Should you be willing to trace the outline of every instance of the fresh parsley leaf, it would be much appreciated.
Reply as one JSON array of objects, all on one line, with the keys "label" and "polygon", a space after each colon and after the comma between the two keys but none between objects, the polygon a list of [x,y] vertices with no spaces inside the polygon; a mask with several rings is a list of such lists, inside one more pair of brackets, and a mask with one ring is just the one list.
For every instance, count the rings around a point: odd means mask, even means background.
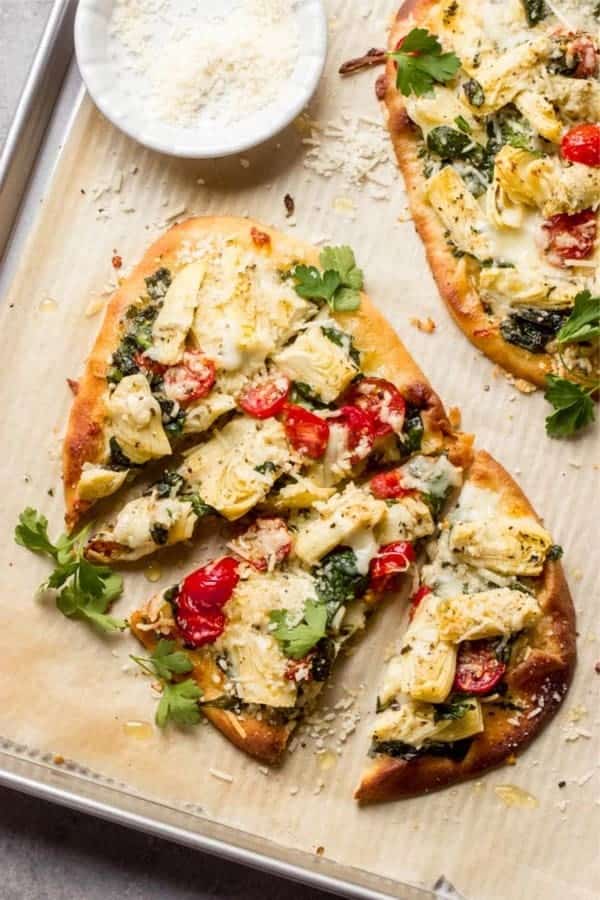
[{"label": "fresh parsley leaf", "polygon": [[176,683],[164,682],[162,695],[156,711],[155,720],[158,727],[163,728],[171,721],[180,726],[187,726],[199,724],[201,717],[201,712],[197,703],[202,695],[199,687],[191,678],[182,682]]},{"label": "fresh parsley leaf", "polygon": [[62,534],[54,544],[48,536],[48,523],[46,517],[28,507],[20,516],[15,532],[16,543],[34,552],[46,555],[54,560],[56,566],[41,589],[57,591],[56,606],[66,617],[87,620],[107,632],[126,629],[127,622],[108,615],[109,606],[121,595],[123,588],[123,578],[106,566],[98,566],[88,562],[82,554],[89,528],[84,529],[72,537]]},{"label": "fresh parsley leaf", "polygon": [[588,341],[600,335],[600,297],[593,297],[588,289],[577,294],[573,311],[558,332],[556,338],[559,344],[578,343]]},{"label": "fresh parsley leaf", "polygon": [[342,285],[335,294],[331,305],[333,310],[339,312],[350,312],[359,308],[360,304],[360,293],[356,290]]},{"label": "fresh parsley leaf", "polygon": [[360,304],[360,291],[363,285],[363,272],[358,268],[352,249],[346,245],[325,247],[320,254],[320,261],[323,268],[322,274],[315,266],[297,265],[292,272],[296,292],[305,299],[326,301],[334,311],[354,311]]},{"label": "fresh parsley leaf", "polygon": [[341,246],[328,246],[323,249],[320,255],[320,261],[324,270],[333,270],[337,272],[339,276],[341,285],[359,291],[363,288],[364,278],[362,270],[357,266],[354,253],[350,247],[346,245]]},{"label": "fresh parsley leaf", "polygon": [[566,379],[550,375],[546,379],[547,385],[545,397],[557,411],[546,418],[546,431],[549,436],[557,438],[569,437],[594,421],[595,417],[593,401],[590,396],[594,389],[587,391],[577,384]]},{"label": "fresh parsley leaf", "polygon": [[171,681],[173,675],[186,674],[193,670],[193,665],[187,653],[178,649],[177,641],[161,639],[149,658],[133,656],[130,657],[148,674],[155,675],[162,680]]},{"label": "fresh parsley leaf", "polygon": [[413,93],[417,96],[423,96],[431,91],[435,83],[445,84],[455,76],[461,65],[460,59],[452,52],[443,53],[439,40],[425,29],[415,28],[404,39],[399,49],[388,54],[397,63],[397,72],[396,85],[403,95],[408,96]]},{"label": "fresh parsley leaf", "polygon": [[296,292],[305,299],[314,300],[324,300],[331,304],[335,292],[341,283],[339,276],[334,270],[326,270],[322,275],[315,266],[297,265],[293,271]]},{"label": "fresh parsley leaf", "polygon": [[272,633],[281,644],[284,654],[293,659],[299,659],[303,657],[326,635],[327,619],[327,610],[325,605],[316,603],[311,600],[307,600],[305,606],[303,620],[297,624],[292,626],[288,625],[288,610],[273,610],[270,614],[270,621],[278,626]]}]

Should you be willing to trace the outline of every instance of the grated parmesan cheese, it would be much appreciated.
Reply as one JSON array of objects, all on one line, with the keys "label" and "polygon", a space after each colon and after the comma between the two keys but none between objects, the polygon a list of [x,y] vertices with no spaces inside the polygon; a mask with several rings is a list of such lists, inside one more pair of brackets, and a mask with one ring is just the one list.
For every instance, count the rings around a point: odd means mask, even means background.
[{"label": "grated parmesan cheese", "polygon": [[109,27],[109,56],[117,71],[124,76],[123,88],[132,100],[148,109],[159,119],[168,124],[190,129],[201,124],[219,126],[232,125],[272,105],[286,89],[300,55],[299,28],[295,19],[292,0],[232,0],[214,7],[211,16],[202,0],[116,0]]}]

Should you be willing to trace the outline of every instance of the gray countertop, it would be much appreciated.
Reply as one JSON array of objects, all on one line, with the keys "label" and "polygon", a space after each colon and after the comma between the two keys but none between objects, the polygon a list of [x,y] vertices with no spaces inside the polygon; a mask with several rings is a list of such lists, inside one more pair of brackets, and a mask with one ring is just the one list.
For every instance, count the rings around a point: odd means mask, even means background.
[{"label": "gray countertop", "polygon": [[[326,894],[297,886],[205,855],[0,788],[0,900],[137,900],[179,900],[211,898],[243,898],[247,900],[275,900],[293,897],[305,900],[324,900]],[[53,0],[0,0],[0,147],[4,143],[10,122]]]}]

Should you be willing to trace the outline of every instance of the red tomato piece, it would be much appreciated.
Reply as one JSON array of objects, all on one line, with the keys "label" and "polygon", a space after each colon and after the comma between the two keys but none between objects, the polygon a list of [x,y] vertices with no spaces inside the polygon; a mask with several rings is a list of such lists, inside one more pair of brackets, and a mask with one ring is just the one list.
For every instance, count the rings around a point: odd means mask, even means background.
[{"label": "red tomato piece", "polygon": [[298,683],[305,682],[313,680],[312,661],[312,654],[308,654],[307,656],[301,659],[295,660],[289,659],[284,676],[286,680]]},{"label": "red tomato piece", "polygon": [[167,368],[165,365],[151,359],[139,350],[134,356],[134,361],[138,367],[148,373],[159,375],[163,375]]},{"label": "red tomato piece", "polygon": [[598,50],[592,38],[586,35],[580,35],[568,46],[567,53],[577,65],[573,75],[577,78],[588,78],[595,77],[598,73]]},{"label": "red tomato piece", "polygon": [[226,617],[222,609],[230,598],[239,580],[237,560],[232,557],[224,557],[198,569],[186,577],[180,586],[176,601],[176,620],[186,644],[197,647],[214,642],[223,632],[226,622]]},{"label": "red tomato piece", "polygon": [[488,639],[471,641],[463,641],[458,648],[456,673],[453,688],[457,691],[472,694],[486,694],[491,692],[502,679],[506,671],[506,665],[497,658],[494,643]]},{"label": "red tomato piece", "polygon": [[283,410],[290,388],[290,381],[285,375],[281,374],[246,386],[239,397],[238,403],[243,411],[254,418],[263,419],[275,416]]},{"label": "red tomato piece", "polygon": [[431,593],[431,589],[425,585],[421,585],[410,599],[409,616],[409,622],[413,619],[417,609],[424,597]]},{"label": "red tomato piece", "polygon": [[375,426],[372,416],[368,413],[356,406],[347,405],[341,407],[337,413],[328,419],[329,423],[339,423],[345,425],[348,431],[347,445],[350,451],[354,451],[351,456],[351,461],[354,465],[368,457],[373,447],[375,439]]},{"label": "red tomato piece", "polygon": [[389,588],[397,575],[406,571],[415,559],[415,551],[411,542],[403,541],[396,541],[381,547],[377,555],[370,562],[370,587],[377,592],[382,592]]},{"label": "red tomato piece", "polygon": [[317,459],[323,456],[327,448],[329,437],[329,426],[327,421],[301,406],[286,402],[284,409],[284,425],[287,437],[294,448],[312,459]]},{"label": "red tomato piece", "polygon": [[278,517],[271,518],[260,518],[242,534],[228,544],[229,548],[260,571],[270,570],[289,555],[292,545],[291,535],[284,520]]},{"label": "red tomato piece", "polygon": [[396,387],[390,382],[384,379],[372,377],[367,377],[362,379],[351,388],[347,398],[348,402],[370,415],[373,425],[375,438],[392,433],[400,434],[403,428],[406,406],[405,400]]},{"label": "red tomato piece", "polygon": [[549,261],[558,266],[564,266],[564,260],[576,260],[588,258],[593,252],[597,237],[597,214],[592,210],[587,210],[573,215],[559,214],[552,217],[542,225],[546,242],[545,249]]},{"label": "red tomato piece", "polygon": [[572,128],[562,137],[561,150],[563,158],[571,162],[584,164],[593,167],[600,167],[600,124],[582,124]]},{"label": "red tomato piece", "polygon": [[380,499],[393,499],[408,495],[413,494],[414,490],[403,487],[402,482],[402,473],[398,468],[380,473],[372,478],[370,482],[370,489],[374,496]]},{"label": "red tomato piece", "polygon": [[179,610],[176,617],[177,623],[186,646],[196,648],[213,643],[222,635],[226,624],[226,615],[220,611],[211,611],[210,613]]},{"label": "red tomato piece", "polygon": [[165,393],[169,399],[185,406],[208,395],[213,387],[216,377],[216,367],[214,361],[205,356],[201,351],[196,350],[184,352],[181,364],[168,368],[164,375]]}]

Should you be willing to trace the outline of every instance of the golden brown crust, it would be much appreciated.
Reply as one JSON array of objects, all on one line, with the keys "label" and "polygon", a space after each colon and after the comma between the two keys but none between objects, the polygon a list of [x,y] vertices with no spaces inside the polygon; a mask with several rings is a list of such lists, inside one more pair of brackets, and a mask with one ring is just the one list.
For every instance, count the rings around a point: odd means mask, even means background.
[{"label": "golden brown crust", "polygon": [[[388,126],[398,163],[405,180],[411,211],[418,232],[424,243],[429,263],[441,294],[456,322],[472,343],[493,361],[517,377],[525,379],[539,386],[544,386],[546,374],[551,371],[551,357],[547,354],[534,354],[504,341],[496,324],[490,323],[470,273],[476,264],[465,257],[458,259],[454,257],[445,239],[443,226],[435,212],[425,199],[424,191],[425,181],[418,153],[419,145],[418,130],[408,117],[402,94],[395,87],[396,72],[393,60],[388,59],[385,74],[385,90],[383,101],[387,110]],[[390,31],[388,47],[393,50],[404,35],[416,24],[422,24],[428,12],[440,0],[418,0],[409,13],[400,11]]]},{"label": "golden brown crust", "polygon": [[[259,761],[268,764],[277,764],[280,760],[295,723],[283,724],[270,723],[247,713],[238,713],[205,703],[202,707],[203,715],[237,747]],[[223,677],[216,666],[210,665],[207,657],[190,651],[189,655],[194,663],[193,676],[205,697],[215,693],[215,676]],[[140,628],[144,623],[143,612],[135,611],[130,618],[130,625],[132,633],[148,651],[154,650],[158,641],[155,632]]]},{"label": "golden brown crust", "polygon": [[[482,704],[485,730],[475,737],[465,758],[459,763],[443,757],[425,756],[409,761],[384,756],[378,757],[364,774],[355,795],[361,802],[375,802],[420,795],[462,781],[503,763],[523,749],[542,729],[558,709],[569,687],[576,660],[574,609],[562,567],[558,562],[547,561],[539,581],[538,600],[544,615],[530,634],[530,651],[524,660],[508,671],[507,681],[511,694],[524,708],[517,718],[514,711],[490,704]],[[515,515],[535,515],[533,508],[519,487],[501,465],[484,451],[477,451],[467,479],[471,482],[498,492],[505,510]]]},{"label": "golden brown crust", "polygon": [[[101,328],[88,360],[73,401],[63,449],[63,472],[67,525],[71,530],[91,505],[78,496],[77,489],[84,462],[98,463],[102,461],[105,444],[105,409],[106,375],[111,356],[120,340],[120,322],[125,311],[145,290],[145,279],[161,266],[173,266],[184,242],[193,242],[212,234],[234,237],[249,249],[270,255],[283,265],[297,259],[318,265],[318,250],[253,220],[229,217],[203,217],[191,219],[172,228],[149,248],[141,262],[121,285],[111,299]],[[341,325],[356,337],[358,347],[373,347],[365,352],[364,370],[388,377],[411,399],[422,408],[426,439],[432,447],[446,445],[457,458],[457,464],[467,464],[469,441],[454,436],[440,400],[389,324],[377,310],[367,296],[363,294],[360,309],[355,313],[338,315]]]}]

